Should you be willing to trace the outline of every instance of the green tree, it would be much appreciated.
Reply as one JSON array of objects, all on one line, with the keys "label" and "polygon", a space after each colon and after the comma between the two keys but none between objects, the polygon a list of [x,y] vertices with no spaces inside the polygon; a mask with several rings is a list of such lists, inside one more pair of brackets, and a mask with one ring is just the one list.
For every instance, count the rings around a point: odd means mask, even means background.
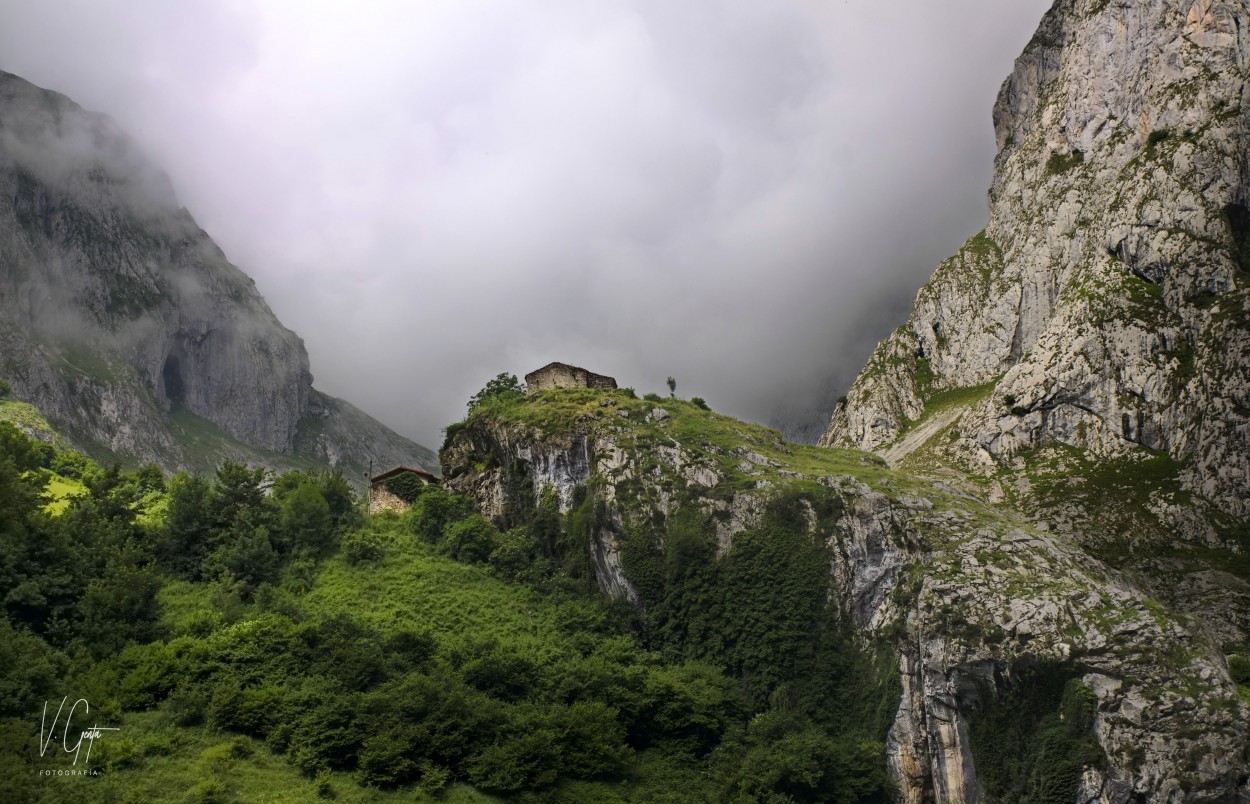
[{"label": "green tree", "polygon": [[41,639],[27,631],[14,628],[5,617],[0,617],[0,718],[26,716],[37,711],[42,702],[52,697],[59,687],[69,662],[64,655],[53,650]]},{"label": "green tree", "polygon": [[209,516],[210,484],[203,478],[181,473],[169,480],[169,498],[165,526],[165,554],[163,563],[176,573],[194,580],[200,578],[200,567],[204,557],[215,547],[215,530]]},{"label": "green tree", "polygon": [[545,485],[542,489],[536,509],[529,525],[531,533],[543,555],[549,559],[555,559],[558,554],[561,532],[561,520],[559,508],[559,499],[553,486]]},{"label": "green tree", "polygon": [[156,638],[158,634],[155,615],[158,610],[156,596],[162,585],[160,577],[149,567],[136,566],[121,559],[109,562],[102,574],[88,583],[76,607],[82,619],[80,630],[83,642],[87,643],[92,654],[99,659],[118,651],[131,641],[146,642]]},{"label": "green tree", "polygon": [[8,382],[0,378],[0,399],[7,398],[11,395],[12,391],[11,387]]},{"label": "green tree", "polygon": [[414,534],[425,541],[434,544],[442,541],[448,528],[453,524],[467,518],[474,513],[473,507],[468,499],[448,492],[438,487],[432,486],[419,497],[407,516]]},{"label": "green tree", "polygon": [[359,500],[341,470],[319,472],[316,478],[319,489],[328,506],[334,527],[340,532],[357,527],[361,524],[362,518]]},{"label": "green tree", "polygon": [[500,374],[488,382],[485,387],[472,397],[468,403],[468,411],[470,415],[483,405],[487,403],[505,403],[519,401],[525,399],[525,389],[516,376],[505,372]]},{"label": "green tree", "polygon": [[666,383],[670,391],[670,397],[675,398],[675,391],[677,383],[673,376],[667,376]]},{"label": "green tree", "polygon": [[46,482],[44,474],[34,471],[40,456],[30,439],[10,424],[0,421],[0,602],[14,625],[25,626],[57,646],[63,646],[70,637],[73,606],[89,573],[84,552],[75,541],[75,534],[52,523],[43,511],[41,496]]},{"label": "green tree", "polygon": [[459,561],[470,563],[483,563],[490,557],[496,546],[498,534],[486,519],[477,514],[472,515],[447,527],[445,533],[444,543],[449,555]]},{"label": "green tree", "polygon": [[263,526],[253,527],[245,523],[240,523],[223,538],[221,544],[205,558],[202,564],[202,575],[207,579],[231,581],[241,581],[244,586],[240,593],[242,597],[249,598],[259,584],[276,579],[278,565],[278,558],[271,541],[268,529]]},{"label": "green tree", "polygon": [[316,555],[321,555],[333,547],[337,536],[334,517],[329,504],[315,481],[306,479],[282,497],[279,512],[279,528],[284,549],[288,554],[305,549]]},{"label": "green tree", "polygon": [[265,488],[267,472],[262,468],[252,469],[241,463],[227,460],[218,468],[207,504],[208,513],[213,526],[220,530],[228,530],[241,521],[247,521],[255,525],[267,525],[270,514],[266,502]]}]

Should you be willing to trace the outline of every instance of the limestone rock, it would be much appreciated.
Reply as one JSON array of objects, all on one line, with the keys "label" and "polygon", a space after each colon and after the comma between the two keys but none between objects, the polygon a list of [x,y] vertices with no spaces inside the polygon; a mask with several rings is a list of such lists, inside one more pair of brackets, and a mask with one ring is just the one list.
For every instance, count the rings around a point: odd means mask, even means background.
[{"label": "limestone rock", "polygon": [[355,480],[369,461],[434,465],[433,454],[393,433],[350,406],[315,392],[303,341],[278,321],[250,278],[234,266],[177,201],[169,181],[109,118],[83,110],[69,99],[0,72],[0,197],[7,201],[0,209],[0,372],[21,399],[35,404],[77,445],[99,455],[151,461],[170,469],[203,469],[225,456],[275,465],[294,455],[350,469]]},{"label": "limestone rock", "polygon": [[918,295],[908,322],[880,345],[830,423],[821,443],[881,450],[897,440],[906,423],[920,418],[926,400],[939,391],[993,383],[991,399],[958,425],[973,445],[999,463],[1050,440],[1075,445],[1107,459],[1145,448],[1167,453],[1190,466],[1186,485],[1234,516],[1250,514],[1250,228],[1250,175],[1244,157],[1250,150],[1250,118],[1245,109],[1250,17],[1244,2],[1169,0],[1145,4],[1081,0],[1058,0],[1000,91],[993,115],[999,149],[987,228],[940,268]]},{"label": "limestone rock", "polygon": [[[1081,800],[1115,802],[1219,801],[1237,795],[1247,768],[1242,752],[1250,735],[1250,710],[1239,700],[1220,651],[1203,631],[1159,605],[1129,577],[1096,559],[1062,535],[1024,524],[1010,511],[994,512],[948,483],[935,484],[932,499],[910,493],[893,498],[854,478],[834,475],[815,480],[838,494],[842,513],[827,538],[831,555],[829,595],[866,639],[883,639],[896,647],[903,694],[888,740],[888,761],[904,802],[977,802],[984,796],[971,745],[970,716],[994,696],[1013,694],[1013,676],[1019,668],[1061,666],[1087,684],[1097,700],[1095,731],[1109,759],[1108,769],[1084,777]],[[598,529],[589,548],[598,584],[605,594],[641,605],[637,591],[620,562],[618,546],[630,522],[650,522],[673,515],[680,505],[697,504],[715,518],[718,557],[730,553],[735,536],[759,525],[770,492],[768,486],[716,491],[692,480],[707,467],[689,446],[676,440],[656,444],[654,430],[638,441],[628,428],[571,420],[562,429],[478,418],[456,432],[441,455],[446,486],[474,498],[480,510],[502,526],[519,525],[525,497],[551,487],[566,510],[580,485],[594,487],[606,506],[608,524]],[[745,447],[729,450],[734,462],[747,451],[761,460],[741,462],[756,469],[779,461]],[[811,482],[793,470],[794,480],[777,475],[776,484]]]}]

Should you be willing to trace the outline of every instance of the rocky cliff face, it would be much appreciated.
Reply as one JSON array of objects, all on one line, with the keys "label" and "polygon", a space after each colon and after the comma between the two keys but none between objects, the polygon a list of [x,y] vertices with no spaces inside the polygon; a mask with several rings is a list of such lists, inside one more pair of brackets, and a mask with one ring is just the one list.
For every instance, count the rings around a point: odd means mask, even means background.
[{"label": "rocky cliff face", "polygon": [[504,526],[519,524],[535,494],[550,486],[566,508],[582,486],[601,496],[608,510],[589,547],[599,587],[644,609],[646,600],[622,559],[642,525],[675,517],[684,506],[694,506],[715,520],[718,557],[732,556],[735,543],[760,525],[762,511],[777,494],[797,494],[805,507],[808,532],[829,548],[828,597],[868,644],[886,645],[896,653],[903,694],[888,739],[888,763],[905,802],[977,802],[986,795],[977,760],[985,757],[984,733],[978,733],[978,713],[1023,695],[1030,674],[1053,674],[1081,680],[1097,705],[1091,728],[1107,758],[1076,769],[1069,800],[1111,802],[1239,801],[1250,795],[1250,711],[1238,698],[1220,650],[1198,624],[1158,603],[1131,578],[1089,555],[1069,539],[1008,509],[988,505],[946,483],[888,471],[871,455],[787,444],[774,432],[700,411],[687,403],[637,401],[620,392],[561,391],[545,393],[509,413],[477,416],[452,431],[441,457],[448,487],[474,497],[483,513]]},{"label": "rocky cliff face", "polygon": [[987,384],[992,390],[958,423],[966,463],[1008,467],[1013,458],[1054,442],[1081,448],[1100,461],[1164,453],[1183,464],[1183,486],[1238,519],[1250,515],[1250,189],[1250,122],[1246,79],[1250,45],[1250,11],[1245,3],[1216,0],[1162,0],[1144,3],[1057,0],[1000,92],[993,114],[999,150],[987,228],[938,270],[916,299],[912,316],[876,353],[833,417],[822,444],[885,449],[926,414],[926,404],[942,392]]},{"label": "rocky cliff face", "polygon": [[[340,413],[349,408],[315,393],[303,342],[277,320],[250,279],[235,267],[177,202],[169,182],[107,117],[85,111],[68,99],[0,72],[0,372],[21,398],[37,405],[64,432],[87,451],[154,462],[170,468],[199,468],[224,455],[277,464],[306,448],[305,459],[355,467],[373,457],[380,463],[432,463],[433,455],[354,411],[347,422]],[[354,438],[352,432],[363,425],[370,435]]]}]

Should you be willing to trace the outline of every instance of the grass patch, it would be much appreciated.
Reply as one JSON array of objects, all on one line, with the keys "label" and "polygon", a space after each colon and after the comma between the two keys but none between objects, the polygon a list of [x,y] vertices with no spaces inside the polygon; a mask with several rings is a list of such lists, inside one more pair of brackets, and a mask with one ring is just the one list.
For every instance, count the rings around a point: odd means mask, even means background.
[{"label": "grass patch", "polygon": [[624,449],[644,456],[659,447],[680,447],[689,459],[717,469],[724,487],[751,488],[761,480],[776,482],[786,479],[781,472],[797,473],[813,479],[824,476],[849,475],[869,482],[883,478],[886,471],[877,457],[857,450],[831,449],[789,443],[774,429],[733,419],[681,399],[637,400],[622,390],[564,389],[542,392],[528,399],[499,406],[483,406],[463,424],[449,430],[449,441],[465,427],[489,428],[502,423],[538,441],[609,435]]},{"label": "grass patch", "polygon": [[67,442],[51,425],[37,408],[32,405],[10,399],[0,399],[0,421],[10,422],[31,437],[37,440],[51,443],[59,447],[64,448],[68,446]]},{"label": "grass patch", "polygon": [[401,518],[379,526],[376,519],[371,527],[379,528],[386,538],[385,557],[380,563],[352,567],[340,556],[325,562],[310,592],[301,599],[300,608],[313,618],[348,610],[380,628],[392,629],[397,627],[428,628],[440,638],[457,639],[461,634],[472,633],[476,639],[497,639],[523,646],[530,658],[548,657],[551,652],[573,651],[573,643],[566,639],[566,624],[579,618],[578,610],[550,605],[526,587],[502,581],[484,567],[454,562],[403,530]]},{"label": "grass patch", "polygon": [[45,511],[53,515],[58,515],[62,513],[68,508],[71,498],[88,493],[85,485],[79,481],[71,478],[66,478],[52,473],[45,488],[44,493],[48,500],[44,507]]},{"label": "grass patch", "polygon": [[1063,174],[1076,167],[1084,163],[1084,153],[1079,150],[1075,150],[1068,154],[1055,153],[1050,156],[1047,162],[1046,169],[1046,176],[1051,177]]},{"label": "grass patch", "polygon": [[997,377],[981,385],[951,389],[934,393],[927,399],[921,416],[915,421],[904,419],[900,428],[899,437],[903,437],[918,427],[934,415],[957,408],[969,408],[989,397],[1001,377]]}]

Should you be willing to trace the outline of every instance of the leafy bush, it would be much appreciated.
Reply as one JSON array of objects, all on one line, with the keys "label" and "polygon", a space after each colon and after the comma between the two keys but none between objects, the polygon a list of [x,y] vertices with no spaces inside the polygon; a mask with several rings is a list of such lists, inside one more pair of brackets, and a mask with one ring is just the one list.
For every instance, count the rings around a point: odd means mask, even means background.
[{"label": "leafy bush", "polygon": [[703,398],[698,396],[694,396],[690,398],[690,402],[700,409],[706,410],[710,410],[709,406]]},{"label": "leafy bush", "polygon": [[467,426],[465,422],[457,422],[449,425],[444,429],[444,439],[440,449],[440,453],[445,452],[450,446],[458,434],[464,430]]},{"label": "leafy bush", "polygon": [[1071,801],[1076,794],[1085,766],[1101,766],[1106,759],[1092,732],[1097,700],[1092,690],[1073,676],[1073,668],[1058,665],[1040,664],[1014,668],[1012,687],[1003,691],[983,690],[983,705],[969,721],[973,753],[981,780],[995,800],[1016,801],[1026,804],[1058,804]]},{"label": "leafy bush", "polygon": [[1083,164],[1084,160],[1084,153],[1079,150],[1073,150],[1070,154],[1054,153],[1049,157],[1046,167],[1046,174],[1048,177],[1062,174],[1073,168]]},{"label": "leafy bush", "polygon": [[210,778],[201,781],[188,790],[185,799],[190,804],[224,804],[228,799],[228,792],[223,782],[214,778]]},{"label": "leafy bush", "polygon": [[334,518],[328,502],[315,481],[309,479],[302,482],[278,498],[279,518],[278,530],[281,535],[280,541],[285,551],[291,553],[304,549],[315,555],[323,555],[333,548],[337,535]]},{"label": "leafy bush", "polygon": [[412,509],[405,513],[405,517],[414,535],[426,542],[433,544],[441,542],[444,538],[446,529],[456,523],[464,520],[475,513],[471,503],[468,499],[448,492],[441,488],[432,486],[421,495]]},{"label": "leafy bush", "polygon": [[387,479],[384,484],[387,491],[411,506],[426,488],[428,484],[418,475],[409,472],[405,472]]},{"label": "leafy bush", "polygon": [[48,646],[46,642],[27,631],[15,629],[6,619],[0,617],[0,717],[24,716],[37,710],[40,704],[53,696],[68,665],[68,658]]},{"label": "leafy bush", "polygon": [[457,560],[469,563],[485,563],[495,550],[497,533],[490,523],[478,514],[472,514],[467,518],[449,526],[445,531],[444,545],[449,555]]},{"label": "leafy bush", "polygon": [[534,567],[538,554],[535,541],[528,526],[522,526],[497,534],[495,538],[495,546],[487,561],[500,577],[510,580],[519,580],[531,578],[530,572]]},{"label": "leafy bush", "polygon": [[366,531],[358,531],[345,538],[343,544],[343,552],[344,558],[349,565],[354,566],[369,563],[375,564],[381,562],[386,554],[382,539],[378,534]]},{"label": "leafy bush", "polygon": [[451,779],[451,772],[446,768],[434,764],[427,761],[420,764],[420,789],[428,795],[437,796],[445,789]]},{"label": "leafy bush", "polygon": [[2,379],[0,379],[0,399],[11,397],[12,389],[9,383]]},{"label": "leafy bush", "polygon": [[505,372],[498,375],[487,383],[485,387],[472,397],[468,403],[468,411],[471,415],[484,405],[505,406],[519,402],[524,400],[526,395],[525,389],[516,376]]},{"label": "leafy bush", "polygon": [[832,737],[809,721],[784,712],[769,712],[753,719],[744,733],[733,740],[738,751],[727,752],[734,764],[722,770],[725,779],[724,798],[763,801],[827,801],[847,804],[877,802],[884,804],[893,800],[891,783],[885,768],[885,743],[854,738],[850,735]]},{"label": "leafy bush", "polygon": [[1250,658],[1240,655],[1233,655],[1228,658],[1228,665],[1232,679],[1236,683],[1240,685],[1250,687]]},{"label": "leafy bush", "polygon": [[333,774],[327,770],[323,770],[318,772],[315,778],[314,783],[315,790],[319,798],[330,799],[335,799],[338,795],[333,783]]},{"label": "leafy bush", "polygon": [[1157,155],[1159,145],[1171,138],[1171,133],[1165,129],[1157,129],[1150,132],[1147,139],[1145,154],[1147,160],[1153,160]]}]

